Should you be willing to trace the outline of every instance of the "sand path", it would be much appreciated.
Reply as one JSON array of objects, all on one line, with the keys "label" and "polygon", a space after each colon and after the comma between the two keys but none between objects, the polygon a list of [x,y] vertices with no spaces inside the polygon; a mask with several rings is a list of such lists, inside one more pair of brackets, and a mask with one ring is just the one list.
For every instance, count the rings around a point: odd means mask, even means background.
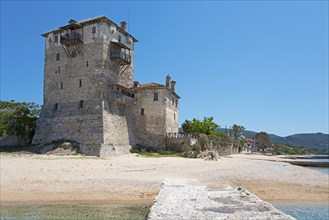
[{"label": "sand path", "polygon": [[292,201],[329,203],[329,176],[313,170],[281,162],[258,160],[257,156],[252,157],[240,155],[234,155],[230,158],[222,158],[217,161],[205,161],[201,159],[173,158],[148,158],[137,156],[135,154],[105,159],[92,157],[33,155],[19,155],[1,154],[0,161],[0,183],[1,189],[0,198],[2,203],[21,203],[33,201],[37,202],[54,203],[72,202],[131,203],[151,202],[159,191],[162,181],[166,178],[186,178],[195,179],[210,187],[217,188],[228,185],[241,186],[267,201]]}]

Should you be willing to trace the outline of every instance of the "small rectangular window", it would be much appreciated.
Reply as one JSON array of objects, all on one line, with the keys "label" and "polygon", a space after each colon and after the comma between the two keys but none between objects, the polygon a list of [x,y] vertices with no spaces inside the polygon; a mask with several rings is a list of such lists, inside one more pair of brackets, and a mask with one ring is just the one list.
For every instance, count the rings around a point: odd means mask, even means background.
[{"label": "small rectangular window", "polygon": [[92,27],[92,34],[95,34],[96,32],[96,27]]},{"label": "small rectangular window", "polygon": [[58,73],[60,73],[60,67],[58,67]]},{"label": "small rectangular window", "polygon": [[121,35],[118,35],[118,41],[121,42],[121,37],[122,39]]},{"label": "small rectangular window", "polygon": [[172,98],[172,105],[174,105],[175,100],[176,99]]},{"label": "small rectangular window", "polygon": [[80,78],[79,83],[79,87],[82,87],[82,80]]},{"label": "small rectangular window", "polygon": [[83,108],[84,102],[83,100],[80,100],[79,104],[79,108]]},{"label": "small rectangular window", "polygon": [[158,92],[155,92],[154,94],[153,101],[158,101]]},{"label": "small rectangular window", "polygon": [[144,108],[141,108],[141,115],[144,115]]},{"label": "small rectangular window", "polygon": [[176,107],[178,107],[178,98],[176,101]]},{"label": "small rectangular window", "polygon": [[60,87],[60,89],[63,89],[63,82],[61,82]]},{"label": "small rectangular window", "polygon": [[60,53],[57,53],[56,56],[56,61],[59,61],[60,59]]},{"label": "small rectangular window", "polygon": [[58,43],[58,35],[55,35],[55,43]]},{"label": "small rectangular window", "polygon": [[89,63],[88,65],[88,61],[86,61],[86,67],[88,67]]},{"label": "small rectangular window", "polygon": [[134,98],[135,98],[135,94],[131,94],[131,97]]},{"label": "small rectangular window", "polygon": [[76,55],[75,51],[72,51],[71,56],[72,58],[76,56]]},{"label": "small rectangular window", "polygon": [[174,112],[174,121],[176,119],[175,114]]},{"label": "small rectangular window", "polygon": [[54,111],[57,111],[58,107],[58,103],[55,103],[54,107]]}]

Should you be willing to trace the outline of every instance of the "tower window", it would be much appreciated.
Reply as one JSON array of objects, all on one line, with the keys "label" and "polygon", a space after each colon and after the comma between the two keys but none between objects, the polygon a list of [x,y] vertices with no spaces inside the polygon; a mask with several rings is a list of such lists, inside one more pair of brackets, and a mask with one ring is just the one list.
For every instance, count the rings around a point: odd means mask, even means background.
[{"label": "tower window", "polygon": [[57,111],[58,107],[58,103],[55,103],[54,107],[54,111]]},{"label": "tower window", "polygon": [[58,35],[55,35],[55,43],[59,42],[58,41]]},{"label": "tower window", "polygon": [[96,27],[92,27],[92,34],[95,34],[96,32]]},{"label": "tower window", "polygon": [[80,78],[79,83],[79,87],[82,87],[82,80]]},{"label": "tower window", "polygon": [[63,89],[63,82],[61,82],[60,85],[60,89]]},{"label": "tower window", "polygon": [[81,100],[79,102],[79,108],[83,108],[84,102],[85,101]]},{"label": "tower window", "polygon": [[60,59],[60,53],[57,53],[56,56],[56,61],[59,61]]},{"label": "tower window", "polygon": [[144,108],[141,108],[141,115],[144,115]]},{"label": "tower window", "polygon": [[58,70],[57,72],[60,73],[60,67],[59,65]]},{"label": "tower window", "polygon": [[155,92],[154,94],[153,101],[158,101],[159,100],[158,97],[158,92]]},{"label": "tower window", "polygon": [[118,35],[118,41],[121,42],[121,37],[122,39],[121,35]]},{"label": "tower window", "polygon": [[174,121],[176,119],[175,112],[174,114]]},{"label": "tower window", "polygon": [[86,61],[86,67],[88,67],[89,63],[88,65],[88,61]]}]

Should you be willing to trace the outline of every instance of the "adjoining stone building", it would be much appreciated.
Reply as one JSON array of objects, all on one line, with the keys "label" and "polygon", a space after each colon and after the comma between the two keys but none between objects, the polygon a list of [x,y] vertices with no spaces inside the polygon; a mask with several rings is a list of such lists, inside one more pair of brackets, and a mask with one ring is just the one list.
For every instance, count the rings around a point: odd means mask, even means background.
[{"label": "adjoining stone building", "polygon": [[151,83],[140,85],[138,81],[134,81],[134,44],[138,41],[126,31],[126,23],[122,21],[120,26],[104,16],[84,20],[79,22],[72,20],[66,25],[41,35],[45,38],[44,94],[44,102],[33,140],[33,144],[44,144],[59,140],[69,140],[78,142],[82,153],[87,155],[104,156],[113,156],[128,153],[130,148],[138,145],[148,147],[161,148],[165,146],[166,133],[173,133],[178,132],[178,101],[180,97],[175,92],[175,81],[171,81],[170,75],[166,76],[166,85]]}]

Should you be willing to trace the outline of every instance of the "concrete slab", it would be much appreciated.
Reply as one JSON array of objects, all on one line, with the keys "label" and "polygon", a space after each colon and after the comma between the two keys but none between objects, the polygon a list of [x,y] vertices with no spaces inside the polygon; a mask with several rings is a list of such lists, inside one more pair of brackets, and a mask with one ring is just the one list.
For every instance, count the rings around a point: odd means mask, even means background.
[{"label": "concrete slab", "polygon": [[262,219],[260,220],[269,219],[294,219],[294,218],[280,211],[269,203],[262,200],[246,190],[241,188],[233,188],[229,186],[225,188],[217,190],[208,190],[207,187],[194,180],[188,179],[166,179],[162,185],[159,193],[155,199],[154,203],[151,208],[148,216],[148,220],[189,219]]}]

